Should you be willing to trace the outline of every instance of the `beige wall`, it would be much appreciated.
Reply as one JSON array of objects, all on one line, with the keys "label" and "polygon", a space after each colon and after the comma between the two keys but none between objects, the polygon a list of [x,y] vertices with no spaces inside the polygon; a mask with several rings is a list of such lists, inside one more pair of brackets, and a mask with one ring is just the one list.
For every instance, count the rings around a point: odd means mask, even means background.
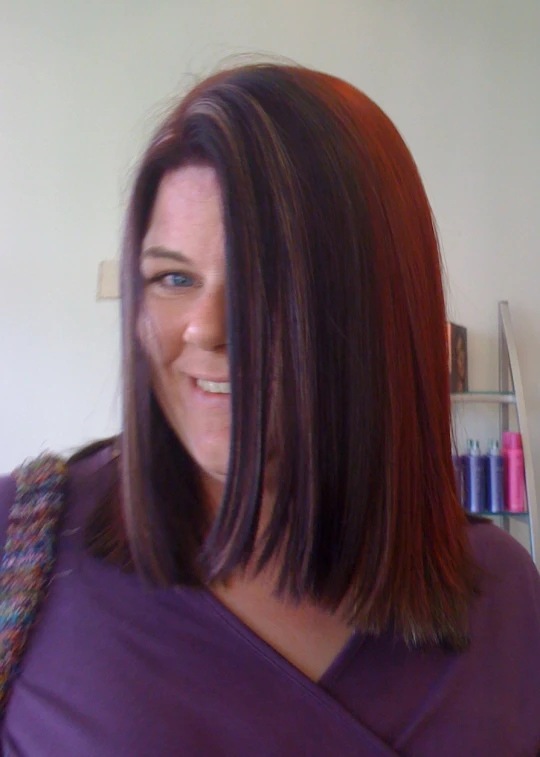
[{"label": "beige wall", "polygon": [[[195,74],[207,71],[229,53],[258,51],[279,54],[348,78],[380,103],[399,126],[419,162],[439,225],[448,272],[452,316],[469,327],[471,380],[476,388],[492,388],[496,381],[496,300],[508,297],[512,305],[524,375],[537,469],[540,465],[540,145],[540,5],[537,0],[323,0],[258,2],[254,0],[44,0],[0,1],[0,469],[4,470],[43,448],[62,450],[116,430],[118,415],[117,390],[118,331],[116,302],[95,302],[98,261],[115,256],[130,165],[161,108]],[[464,420],[481,435],[490,437],[492,419],[473,415]]]}]

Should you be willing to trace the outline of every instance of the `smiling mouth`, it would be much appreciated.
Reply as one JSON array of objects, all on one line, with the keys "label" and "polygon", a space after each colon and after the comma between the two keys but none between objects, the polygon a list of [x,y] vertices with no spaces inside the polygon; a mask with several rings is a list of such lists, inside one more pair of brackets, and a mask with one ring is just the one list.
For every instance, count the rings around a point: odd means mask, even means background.
[{"label": "smiling mouth", "polygon": [[208,393],[213,394],[231,394],[231,386],[230,382],[218,382],[200,379],[196,379],[196,385],[202,390]]}]

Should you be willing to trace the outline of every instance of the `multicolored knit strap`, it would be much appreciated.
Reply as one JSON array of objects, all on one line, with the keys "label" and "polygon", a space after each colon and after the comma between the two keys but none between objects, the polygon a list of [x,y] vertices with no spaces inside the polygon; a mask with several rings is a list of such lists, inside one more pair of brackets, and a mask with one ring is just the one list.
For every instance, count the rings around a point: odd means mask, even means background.
[{"label": "multicolored knit strap", "polygon": [[0,569],[0,717],[3,716],[12,684],[18,673],[31,629],[47,592],[52,571],[54,566],[57,528],[63,510],[66,467],[62,459],[49,455],[43,455],[14,471],[17,485],[15,499],[9,514],[6,542]]}]

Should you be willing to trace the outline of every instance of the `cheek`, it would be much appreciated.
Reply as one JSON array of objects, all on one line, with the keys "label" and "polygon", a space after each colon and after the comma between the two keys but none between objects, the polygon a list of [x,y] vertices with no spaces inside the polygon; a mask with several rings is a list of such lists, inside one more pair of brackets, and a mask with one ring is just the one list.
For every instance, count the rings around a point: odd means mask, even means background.
[{"label": "cheek", "polygon": [[146,307],[139,317],[137,329],[137,335],[142,347],[154,370],[163,369],[177,358],[181,351],[183,342],[182,337],[182,325],[173,317],[166,317],[165,313],[155,312],[157,308],[151,309]]}]

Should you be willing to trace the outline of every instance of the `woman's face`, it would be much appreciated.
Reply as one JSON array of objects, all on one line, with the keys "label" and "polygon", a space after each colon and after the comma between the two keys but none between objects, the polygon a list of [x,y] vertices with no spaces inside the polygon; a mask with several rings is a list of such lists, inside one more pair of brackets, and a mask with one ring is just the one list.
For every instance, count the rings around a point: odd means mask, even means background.
[{"label": "woman's face", "polygon": [[206,166],[186,166],[166,174],[160,184],[147,233],[143,241],[140,267],[145,284],[144,305],[138,330],[151,363],[153,388],[163,412],[180,440],[203,474],[222,483],[226,476],[229,455],[231,412],[225,305],[225,245],[221,195],[215,170]]}]

